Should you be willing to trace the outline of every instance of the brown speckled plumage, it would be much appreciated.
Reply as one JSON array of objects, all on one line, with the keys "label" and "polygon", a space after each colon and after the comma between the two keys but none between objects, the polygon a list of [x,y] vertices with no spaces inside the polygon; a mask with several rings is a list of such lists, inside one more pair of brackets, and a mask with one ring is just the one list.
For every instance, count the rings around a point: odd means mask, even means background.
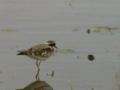
[{"label": "brown speckled plumage", "polygon": [[54,41],[50,40],[46,42],[48,43],[46,44],[41,44],[35,45],[30,48],[26,50],[20,51],[19,52],[17,55],[25,55],[35,60],[36,60],[36,66],[38,70],[37,69],[36,80],[41,80],[39,79],[40,65],[41,61],[45,61],[46,60],[54,54],[55,48],[57,49],[56,44]]},{"label": "brown speckled plumage", "polygon": [[[24,50],[19,52],[18,55],[25,55],[36,60],[40,60],[43,61],[47,59],[48,58],[53,55],[55,50],[54,50],[56,47],[55,43],[52,41],[48,41],[48,44],[40,44],[33,46],[30,48],[26,50]],[[53,44],[53,45],[52,46],[52,44]]]}]

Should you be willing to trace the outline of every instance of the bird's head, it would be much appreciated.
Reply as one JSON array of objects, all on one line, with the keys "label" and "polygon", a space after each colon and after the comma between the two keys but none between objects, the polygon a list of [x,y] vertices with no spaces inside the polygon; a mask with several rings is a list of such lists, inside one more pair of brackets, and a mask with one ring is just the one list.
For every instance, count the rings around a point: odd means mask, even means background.
[{"label": "bird's head", "polygon": [[48,43],[48,45],[57,49],[57,47],[55,41],[51,40],[50,40],[46,42]]}]

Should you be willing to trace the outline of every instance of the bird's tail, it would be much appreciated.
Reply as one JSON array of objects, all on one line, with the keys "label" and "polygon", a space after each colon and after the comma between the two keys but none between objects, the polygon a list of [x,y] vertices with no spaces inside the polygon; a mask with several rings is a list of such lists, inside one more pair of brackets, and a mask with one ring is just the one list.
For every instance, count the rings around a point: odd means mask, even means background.
[{"label": "bird's tail", "polygon": [[27,55],[27,54],[26,50],[20,50],[22,51],[18,51],[17,55]]}]

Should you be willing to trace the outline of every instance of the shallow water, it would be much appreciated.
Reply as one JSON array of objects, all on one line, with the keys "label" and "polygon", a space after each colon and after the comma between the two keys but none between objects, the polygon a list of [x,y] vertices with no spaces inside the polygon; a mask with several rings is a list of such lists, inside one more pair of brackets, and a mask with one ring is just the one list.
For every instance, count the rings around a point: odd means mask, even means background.
[{"label": "shallow water", "polygon": [[[34,76],[35,70],[35,61],[27,57],[23,56],[17,56],[17,51],[43,42],[47,40],[56,40],[57,44],[60,49],[70,49],[76,51],[76,53],[61,53],[59,52],[45,62],[41,63],[41,68],[40,75],[41,79],[46,81],[56,90],[70,90],[70,86],[71,84],[74,90],[91,90],[92,87],[96,90],[120,90],[116,88],[119,84],[120,80],[115,80],[115,74],[120,75],[120,48],[119,44],[120,40],[119,38],[120,34],[119,31],[113,31],[114,34],[112,35],[108,32],[100,33],[96,33],[86,34],[86,30],[89,26],[98,25],[106,25],[110,26],[119,27],[120,19],[120,15],[119,11],[120,5],[120,1],[118,0],[73,0],[72,3],[72,7],[71,7],[65,3],[68,0],[18,0],[20,1],[12,0],[0,0],[0,29],[9,28],[13,29],[13,31],[0,31],[0,90],[14,90],[18,88],[22,88],[26,85],[35,80]],[[95,62],[93,63],[87,60],[87,55],[92,53],[95,57]],[[55,77],[51,78],[45,74],[53,70],[55,71]],[[79,58],[76,57],[79,56]]]}]

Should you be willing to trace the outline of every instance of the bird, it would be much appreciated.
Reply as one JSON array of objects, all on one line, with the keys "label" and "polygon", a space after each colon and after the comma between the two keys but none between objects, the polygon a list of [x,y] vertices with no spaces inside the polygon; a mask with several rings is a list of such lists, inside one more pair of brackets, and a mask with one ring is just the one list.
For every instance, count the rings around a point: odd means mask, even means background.
[{"label": "bird", "polygon": [[16,55],[24,55],[30,57],[32,59],[36,60],[36,65],[38,69],[37,75],[36,76],[36,80],[37,78],[40,70],[39,66],[40,68],[40,65],[41,61],[45,61],[53,55],[54,55],[55,51],[57,51],[58,46],[57,48],[56,43],[54,40],[49,40],[47,41],[45,42],[47,43],[38,44],[31,47],[30,48],[18,51],[18,54]]}]

